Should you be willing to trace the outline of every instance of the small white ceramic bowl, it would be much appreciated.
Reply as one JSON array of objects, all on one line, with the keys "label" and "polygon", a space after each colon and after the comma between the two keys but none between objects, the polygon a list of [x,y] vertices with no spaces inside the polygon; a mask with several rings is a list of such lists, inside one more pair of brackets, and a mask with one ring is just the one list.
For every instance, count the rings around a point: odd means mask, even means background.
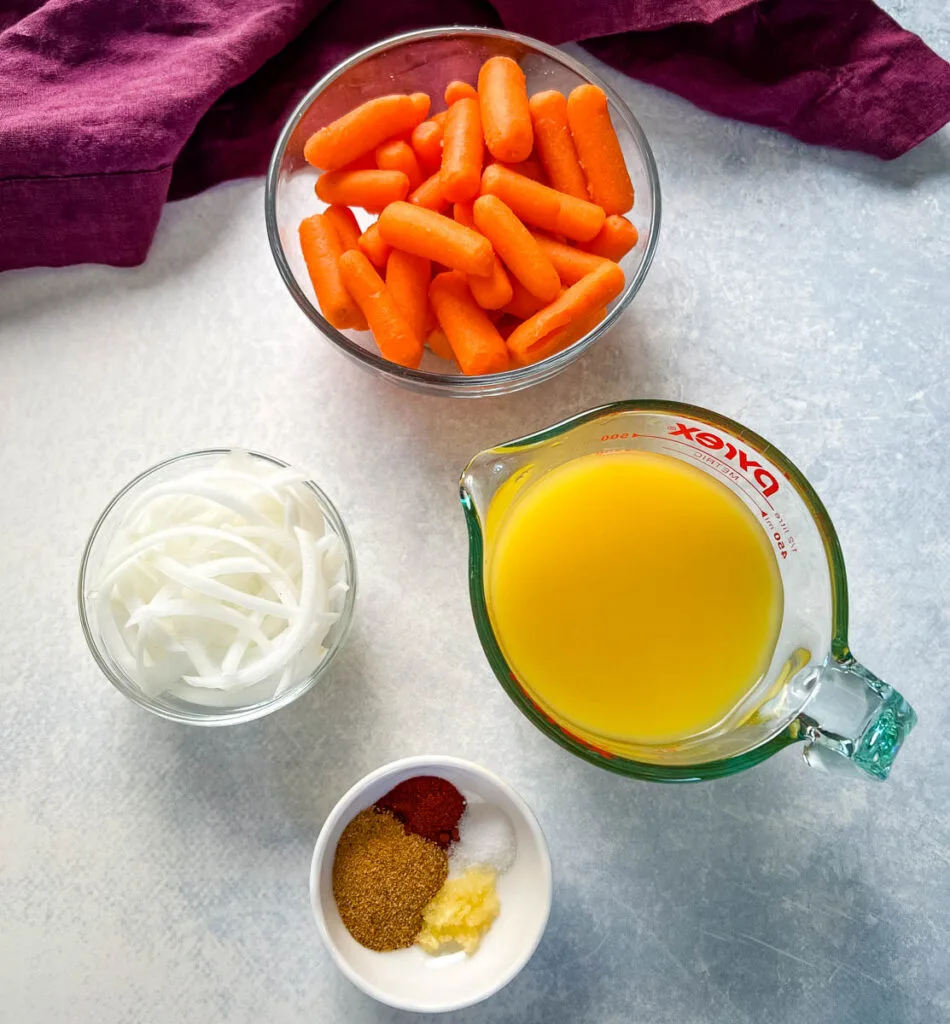
[{"label": "small white ceramic bowl", "polygon": [[[547,843],[533,812],[513,789],[483,767],[457,758],[428,755],[402,759],[383,766],[363,778],[342,797],[325,821],[315,846],[310,877],[311,901],[320,934],[334,961],[347,978],[368,995],[389,1006],[416,1012],[444,1012],[470,1006],[496,993],[515,977],[533,955],[546,928],[552,897],[552,873]],[[437,775],[451,782],[468,798],[476,797],[496,805],[508,815],[516,833],[517,855],[513,866],[497,880],[501,912],[471,958],[462,952],[434,957],[416,947],[383,953],[364,948],[350,935],[340,917],[332,891],[332,867],[339,836],[353,817],[404,780],[421,775]]]}]

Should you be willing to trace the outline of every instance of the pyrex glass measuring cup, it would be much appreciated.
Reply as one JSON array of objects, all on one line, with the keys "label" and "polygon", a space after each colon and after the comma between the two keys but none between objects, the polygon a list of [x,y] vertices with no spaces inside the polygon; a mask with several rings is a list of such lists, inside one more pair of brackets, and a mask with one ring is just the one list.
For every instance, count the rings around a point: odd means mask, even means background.
[{"label": "pyrex glass measuring cup", "polygon": [[[622,774],[657,781],[695,781],[724,776],[752,766],[794,742],[803,741],[806,762],[830,770],[856,770],[878,779],[886,778],[902,742],[917,720],[914,712],[901,695],[854,660],[847,643],[848,608],[845,568],[836,532],[818,496],[797,468],[768,442],[734,421],[697,407],[664,401],[627,401],[592,410],[540,432],[478,453],[461,476],[461,500],[466,515],[470,546],[469,577],[472,608],[481,643],[498,680],[525,715],[548,736],[581,758]],[[770,664],[755,686],[723,720],[700,734],[676,742],[651,746],[591,733],[555,713],[512,672],[493,628],[486,597],[486,570],[505,514],[544,473],[582,455],[633,450],[660,453],[691,463],[720,481],[745,503],[769,537],[783,586],[783,616]],[[688,631],[690,615],[716,615],[715,609],[670,608],[670,615],[683,615],[683,629]]]}]

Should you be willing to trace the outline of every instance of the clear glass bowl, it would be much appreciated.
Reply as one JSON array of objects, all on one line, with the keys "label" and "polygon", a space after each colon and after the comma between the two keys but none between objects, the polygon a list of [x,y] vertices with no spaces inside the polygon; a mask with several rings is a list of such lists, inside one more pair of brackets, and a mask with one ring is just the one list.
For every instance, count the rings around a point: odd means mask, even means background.
[{"label": "clear glass bowl", "polygon": [[[660,191],[656,164],[649,144],[637,120],[615,91],[574,58],[539,41],[508,32],[472,27],[448,27],[403,34],[365,49],[331,71],[308,92],[285,125],[273,153],[266,182],[265,213],[268,238],[279,271],[294,300],[323,335],[358,364],[419,392],[462,397],[478,397],[511,393],[550,378],[572,363],[614,324],[641,287],[653,259],[660,223]],[[639,243],[620,261],[626,276],[625,290],[609,307],[608,315],[597,327],[570,347],[535,364],[492,375],[467,376],[444,372],[445,363],[427,351],[419,369],[409,369],[383,359],[368,332],[340,331],[329,324],[319,311],[299,247],[298,230],[300,221],[325,207],[313,194],[317,171],[303,160],[303,144],[312,133],[367,99],[394,92],[426,91],[433,97],[433,113],[445,107],[442,97],[445,85],[455,78],[475,83],[480,65],[494,55],[506,55],[518,61],[526,75],[529,93],[551,88],[567,93],[580,83],[591,82],[604,89],[636,193],[636,205],[629,216],[639,231]]]},{"label": "clear glass bowl", "polygon": [[[291,703],[310,690],[329,668],[346,639],[352,622],[357,586],[356,564],[352,543],[342,519],[330,500],[315,483],[307,482],[332,530],[341,538],[345,552],[346,576],[349,587],[339,620],[332,627],[325,641],[327,653],[313,672],[276,696],[251,703],[239,703],[239,694],[233,704],[223,707],[198,704],[167,693],[154,696],[147,695],[117,661],[103,635],[92,590],[112,541],[130,506],[143,491],[157,483],[174,479],[206,463],[213,463],[234,449],[218,448],[182,454],[157,464],[134,478],[111,500],[97,520],[82,555],[78,584],[78,599],[80,619],[87,644],[99,667],[116,688],[132,701],[159,716],[177,722],[207,726],[235,724],[255,720]],[[288,468],[288,463],[268,455],[249,450],[248,455],[279,468]]]}]

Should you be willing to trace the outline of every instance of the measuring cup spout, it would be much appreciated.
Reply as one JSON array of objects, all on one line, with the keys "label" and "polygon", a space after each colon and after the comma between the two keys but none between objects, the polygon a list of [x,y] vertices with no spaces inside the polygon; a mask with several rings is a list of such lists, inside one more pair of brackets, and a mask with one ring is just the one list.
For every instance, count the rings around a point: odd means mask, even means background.
[{"label": "measuring cup spout", "polygon": [[918,720],[916,714],[901,695],[848,655],[842,659],[829,658],[820,673],[816,693],[797,721],[805,742],[804,759],[809,765],[828,771],[859,772],[878,780],[886,779],[901,745]]},{"label": "measuring cup spout", "polygon": [[484,514],[493,498],[512,476],[532,460],[532,452],[521,447],[505,446],[482,451],[472,458],[461,474],[460,483],[460,500],[467,514],[475,517],[482,525]]}]

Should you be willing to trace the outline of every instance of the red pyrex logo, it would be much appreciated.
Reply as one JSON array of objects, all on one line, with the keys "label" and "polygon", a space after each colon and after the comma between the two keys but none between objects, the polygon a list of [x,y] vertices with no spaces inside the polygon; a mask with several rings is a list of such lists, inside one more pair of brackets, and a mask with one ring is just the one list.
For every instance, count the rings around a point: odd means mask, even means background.
[{"label": "red pyrex logo", "polygon": [[696,426],[689,426],[678,422],[675,427],[668,428],[670,437],[681,436],[712,451],[723,450],[725,459],[736,462],[739,469],[751,477],[759,487],[764,497],[769,497],[779,490],[779,484],[775,477],[758,462],[750,458],[746,452],[715,434]]}]

